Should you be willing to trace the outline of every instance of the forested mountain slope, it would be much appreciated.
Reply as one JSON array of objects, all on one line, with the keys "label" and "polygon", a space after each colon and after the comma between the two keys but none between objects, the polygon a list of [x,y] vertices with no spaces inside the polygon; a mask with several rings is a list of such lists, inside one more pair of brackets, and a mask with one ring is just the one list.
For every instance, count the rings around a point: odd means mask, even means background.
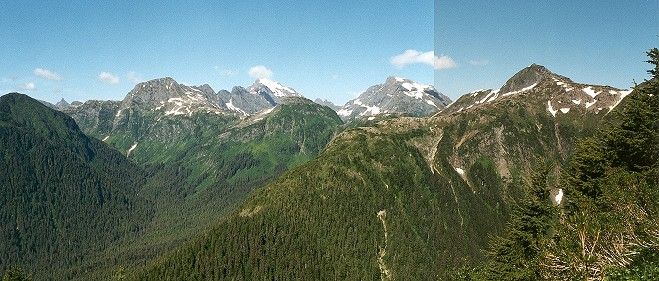
[{"label": "forested mountain slope", "polygon": [[[551,163],[556,168],[548,172],[547,197],[557,195],[561,169],[573,150],[576,138],[592,134],[605,115],[595,111],[574,110],[562,115],[553,114],[546,101],[555,97],[556,77],[544,68],[532,65],[511,78],[504,86],[512,93],[486,105],[463,110],[441,112],[431,118],[399,118],[381,121],[370,127],[360,127],[342,132],[318,158],[285,174],[266,188],[258,191],[211,232],[164,257],[138,274],[140,279],[339,279],[411,279],[416,280],[448,278],[453,268],[482,261],[491,236],[501,234],[514,206],[529,196],[533,168],[539,161]],[[527,79],[518,78],[532,76],[534,86],[529,88]],[[616,104],[624,96],[616,95],[609,106]]]},{"label": "forested mountain slope", "polygon": [[[155,216],[142,235],[122,241],[121,245],[102,254],[100,264],[116,262],[115,270],[121,266],[131,267],[159,255],[213,225],[228,211],[247,197],[249,193],[276,178],[288,169],[309,161],[322,151],[343,123],[333,110],[297,96],[278,96],[274,107],[245,116],[223,107],[216,100],[223,100],[210,90],[204,91],[177,83],[170,77],[138,84],[122,102],[90,102],[64,111],[80,122],[82,129],[121,151],[148,173],[148,180],[140,192],[154,203]],[[245,95],[261,96],[270,93],[262,86],[259,91]]]},{"label": "forested mountain slope", "polygon": [[35,278],[57,280],[68,279],[81,273],[80,268],[89,262],[89,257],[96,252],[107,248],[122,237],[143,231],[153,214],[149,204],[137,194],[146,179],[145,173],[119,153],[103,143],[82,133],[73,119],[58,111],[52,110],[41,103],[24,95],[13,93],[0,97],[0,216],[2,223],[0,230],[0,272],[12,265],[18,265],[33,273]]}]

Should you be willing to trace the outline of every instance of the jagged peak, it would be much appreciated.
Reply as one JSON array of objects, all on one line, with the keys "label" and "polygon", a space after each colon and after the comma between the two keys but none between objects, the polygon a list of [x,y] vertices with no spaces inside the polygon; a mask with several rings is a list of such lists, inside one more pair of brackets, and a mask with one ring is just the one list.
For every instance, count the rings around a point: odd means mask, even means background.
[{"label": "jagged peak", "polygon": [[293,89],[289,87],[285,86],[278,82],[267,78],[259,78],[249,87],[249,91],[253,93],[258,93],[265,88],[277,97],[294,96],[302,96],[298,92]]},{"label": "jagged peak", "polygon": [[70,104],[63,98],[61,98],[61,100],[55,104],[55,106],[62,109],[70,106]]},{"label": "jagged peak", "polygon": [[534,63],[519,71],[509,79],[506,82],[500,89],[500,92],[504,93],[518,91],[531,87],[540,83],[544,78],[559,77],[544,66]]},{"label": "jagged peak", "polygon": [[216,93],[212,87],[210,85],[206,84],[202,84],[202,85],[195,86],[192,88],[198,89],[207,94],[214,94]]},{"label": "jagged peak", "polygon": [[175,88],[179,87],[179,83],[174,79],[170,77],[165,77],[161,78],[158,78],[138,83],[129,94],[130,97],[146,89],[162,88],[169,89]]},{"label": "jagged peak", "polygon": [[336,108],[340,107],[340,106],[331,101],[327,99],[320,98],[316,98],[314,101],[315,103],[328,106],[332,108]]},{"label": "jagged peak", "polygon": [[241,86],[234,86],[230,92],[230,93],[235,94],[240,93],[247,92],[249,91],[245,88]]},{"label": "jagged peak", "polygon": [[399,85],[409,91],[415,90],[422,91],[429,90],[436,91],[433,85],[425,84],[416,82],[416,81],[406,78],[395,76],[389,76],[385,81],[384,85]]},{"label": "jagged peak", "polygon": [[385,83],[390,84],[402,83],[406,81],[413,81],[411,80],[406,78],[395,76],[389,76],[385,81]]},{"label": "jagged peak", "polygon": [[171,77],[167,76],[165,77],[157,78],[153,79],[138,83],[137,85],[141,85],[144,84],[148,85],[153,84],[172,83],[177,83],[175,79]]}]

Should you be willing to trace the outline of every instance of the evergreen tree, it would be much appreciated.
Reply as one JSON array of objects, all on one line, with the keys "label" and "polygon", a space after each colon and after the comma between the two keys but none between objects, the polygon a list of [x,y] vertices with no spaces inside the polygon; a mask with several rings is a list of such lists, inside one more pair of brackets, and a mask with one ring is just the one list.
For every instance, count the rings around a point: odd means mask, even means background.
[{"label": "evergreen tree", "polygon": [[[602,279],[607,271],[612,273],[614,278],[620,272],[639,272],[637,276],[625,275],[634,280],[647,280],[644,272],[653,273],[641,263],[653,260],[654,255],[645,255],[637,256],[637,253],[655,252],[659,250],[659,193],[657,189],[659,165],[659,83],[658,77],[659,51],[655,49],[648,51],[650,58],[649,62],[654,64],[654,70],[647,71],[654,76],[634,88],[634,92],[622,103],[620,111],[614,116],[611,124],[594,137],[581,142],[572,159],[568,179],[569,186],[566,193],[565,219],[561,225],[552,252],[554,259],[550,262],[555,274],[568,278]],[[628,267],[629,270],[613,270],[611,269]]]},{"label": "evergreen tree", "polygon": [[539,265],[542,259],[545,246],[551,236],[553,226],[556,220],[556,213],[549,200],[549,193],[547,187],[547,177],[549,169],[546,164],[542,164],[538,171],[534,174],[529,196],[525,198],[513,213],[505,235],[494,240],[489,254],[488,252],[489,261],[480,273],[477,279],[492,280],[540,280],[542,276]]},{"label": "evergreen tree", "polygon": [[659,49],[655,48],[651,49],[652,50],[647,51],[647,55],[648,55],[650,59],[647,62],[654,65],[654,69],[649,70],[647,71],[652,77],[657,78],[659,75]]},{"label": "evergreen tree", "polygon": [[20,268],[21,267],[12,266],[4,272],[4,273],[1,280],[4,281],[31,281],[32,277],[27,273]]}]

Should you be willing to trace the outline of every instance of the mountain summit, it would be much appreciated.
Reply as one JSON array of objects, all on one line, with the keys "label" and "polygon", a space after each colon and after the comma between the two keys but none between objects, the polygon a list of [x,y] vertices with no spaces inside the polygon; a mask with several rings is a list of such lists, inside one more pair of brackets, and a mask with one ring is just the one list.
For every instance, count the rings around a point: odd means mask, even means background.
[{"label": "mountain summit", "polygon": [[71,106],[63,97],[60,101],[55,104],[55,107],[59,109],[64,109],[69,107],[70,106]]},{"label": "mountain summit", "polygon": [[166,77],[137,84],[131,92],[125,97],[117,114],[119,116],[123,110],[128,109],[142,108],[149,110],[165,110],[164,115],[185,115],[190,116],[195,112],[201,110],[209,112],[220,112],[221,108],[218,104],[218,99],[211,88],[207,85],[200,88],[183,85],[178,83],[172,77]]},{"label": "mountain summit", "polygon": [[533,64],[519,71],[506,81],[500,89],[479,90],[463,95],[443,113],[460,112],[464,110],[470,110],[505,100],[514,99],[545,108],[547,113],[555,117],[561,114],[572,114],[577,112],[597,114],[609,112],[619,104],[625,96],[629,94],[632,90],[622,90],[608,86],[577,83],[567,77],[554,73],[542,65]]},{"label": "mountain summit", "polygon": [[425,116],[430,115],[442,109],[451,102],[449,98],[436,91],[432,85],[426,85],[418,83],[409,79],[391,76],[382,84],[371,86],[356,99],[349,101],[337,113],[345,119],[353,119],[363,117],[370,117],[382,114],[405,114],[415,116]]},{"label": "mountain summit", "polygon": [[275,99],[283,97],[302,97],[299,93],[293,89],[289,87],[284,86],[278,82],[265,78],[260,78],[253,83],[248,89],[250,93],[257,94],[266,94],[271,96]]},{"label": "mountain summit", "polygon": [[548,70],[546,67],[535,63],[521,70],[513,76],[501,87],[500,92],[504,93],[523,90],[524,89],[538,84],[544,78],[548,78],[553,77],[557,75]]},{"label": "mountain summit", "polygon": [[298,92],[291,88],[283,85],[278,82],[266,78],[262,78],[255,81],[252,85],[247,88],[236,86],[230,91],[222,90],[218,93],[220,104],[239,115],[244,117],[252,115],[262,111],[271,109],[279,104],[281,104],[285,98],[294,97],[303,97]]}]

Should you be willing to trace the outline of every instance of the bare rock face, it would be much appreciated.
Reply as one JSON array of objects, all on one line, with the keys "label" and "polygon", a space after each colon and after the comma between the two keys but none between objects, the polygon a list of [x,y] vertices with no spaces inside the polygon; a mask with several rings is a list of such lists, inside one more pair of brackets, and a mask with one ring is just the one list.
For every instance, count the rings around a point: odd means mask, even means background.
[{"label": "bare rock face", "polygon": [[248,116],[273,107],[273,104],[262,96],[251,93],[243,87],[235,86],[230,92],[225,90],[219,91],[218,96],[221,104],[223,104],[227,109],[232,111],[241,116]]}]

